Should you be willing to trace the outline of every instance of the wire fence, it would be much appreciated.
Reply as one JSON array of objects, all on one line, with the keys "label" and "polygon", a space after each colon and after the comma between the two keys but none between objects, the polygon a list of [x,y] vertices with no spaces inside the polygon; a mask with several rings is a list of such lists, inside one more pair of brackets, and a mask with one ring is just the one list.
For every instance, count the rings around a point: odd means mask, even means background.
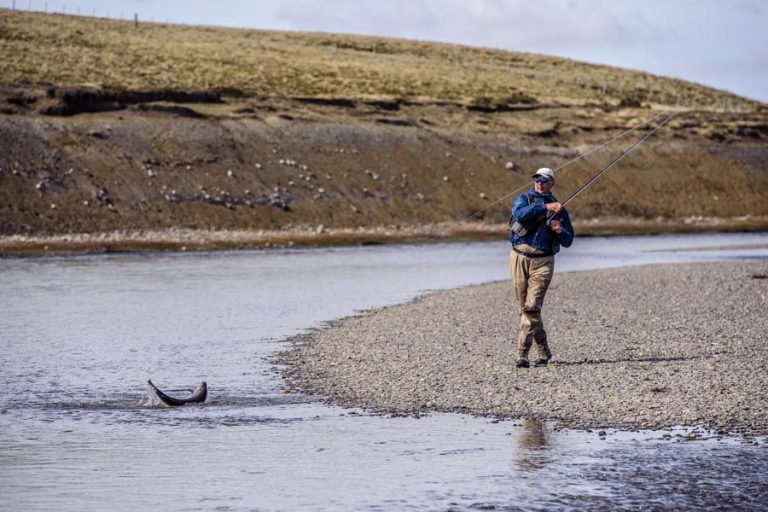
[{"label": "wire fence", "polygon": [[[137,12],[115,11],[108,9],[99,9],[95,7],[87,7],[83,8],[80,4],[62,2],[23,0],[4,0],[0,5],[4,4],[12,10],[22,10],[30,12],[36,12],[67,15],[122,20],[132,20],[137,26],[140,20],[154,23],[156,21],[153,17],[145,18],[141,17]],[[170,23],[169,19],[166,19],[161,22]]]}]

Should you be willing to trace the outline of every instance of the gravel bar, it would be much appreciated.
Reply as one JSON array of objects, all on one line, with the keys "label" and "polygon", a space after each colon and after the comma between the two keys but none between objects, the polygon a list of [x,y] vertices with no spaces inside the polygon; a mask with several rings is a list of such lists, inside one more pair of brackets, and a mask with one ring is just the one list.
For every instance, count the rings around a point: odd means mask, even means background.
[{"label": "gravel bar", "polygon": [[545,301],[544,316],[554,357],[546,368],[515,369],[517,321],[511,280],[429,293],[409,303],[361,313],[292,339],[292,349],[278,354],[291,390],[325,396],[331,403],[395,414],[418,415],[433,411],[458,412],[507,418],[534,418],[556,420],[560,426],[570,428],[658,429],[679,426],[700,426],[723,434],[768,435],[768,261],[654,265],[555,274]]}]

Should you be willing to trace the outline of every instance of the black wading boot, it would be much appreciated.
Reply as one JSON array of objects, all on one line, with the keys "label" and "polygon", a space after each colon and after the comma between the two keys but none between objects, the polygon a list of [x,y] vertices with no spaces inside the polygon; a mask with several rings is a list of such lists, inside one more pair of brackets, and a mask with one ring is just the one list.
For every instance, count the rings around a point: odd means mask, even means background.
[{"label": "black wading boot", "polygon": [[522,359],[522,358],[517,360],[515,364],[517,368],[529,368],[530,366],[530,362],[526,359]]},{"label": "black wading boot", "polygon": [[552,358],[552,354],[548,347],[545,354],[543,355],[546,357],[540,357],[533,363],[535,368],[536,367],[546,366],[551,358]]}]

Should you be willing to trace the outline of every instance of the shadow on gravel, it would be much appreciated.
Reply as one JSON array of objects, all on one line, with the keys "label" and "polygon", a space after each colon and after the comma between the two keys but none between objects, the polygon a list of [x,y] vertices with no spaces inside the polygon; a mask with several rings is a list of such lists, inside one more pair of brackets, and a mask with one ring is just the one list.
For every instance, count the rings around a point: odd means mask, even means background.
[{"label": "shadow on gravel", "polygon": [[698,356],[676,357],[658,357],[636,358],[628,358],[611,360],[603,359],[584,359],[580,361],[558,361],[552,364],[554,366],[586,365],[591,364],[605,364],[628,363],[657,362],[666,362],[683,361],[708,358],[710,356],[700,355]]}]

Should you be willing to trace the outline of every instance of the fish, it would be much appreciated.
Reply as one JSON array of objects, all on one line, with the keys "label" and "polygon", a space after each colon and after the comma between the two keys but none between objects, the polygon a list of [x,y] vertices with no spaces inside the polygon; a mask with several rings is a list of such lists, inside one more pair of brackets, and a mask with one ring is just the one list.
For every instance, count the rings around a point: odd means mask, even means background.
[{"label": "fish", "polygon": [[149,386],[153,389],[160,401],[166,405],[171,406],[181,406],[190,403],[203,403],[207,398],[207,385],[205,381],[198,384],[189,396],[185,398],[175,398],[168,395],[155,386],[150,379],[148,382]]}]

